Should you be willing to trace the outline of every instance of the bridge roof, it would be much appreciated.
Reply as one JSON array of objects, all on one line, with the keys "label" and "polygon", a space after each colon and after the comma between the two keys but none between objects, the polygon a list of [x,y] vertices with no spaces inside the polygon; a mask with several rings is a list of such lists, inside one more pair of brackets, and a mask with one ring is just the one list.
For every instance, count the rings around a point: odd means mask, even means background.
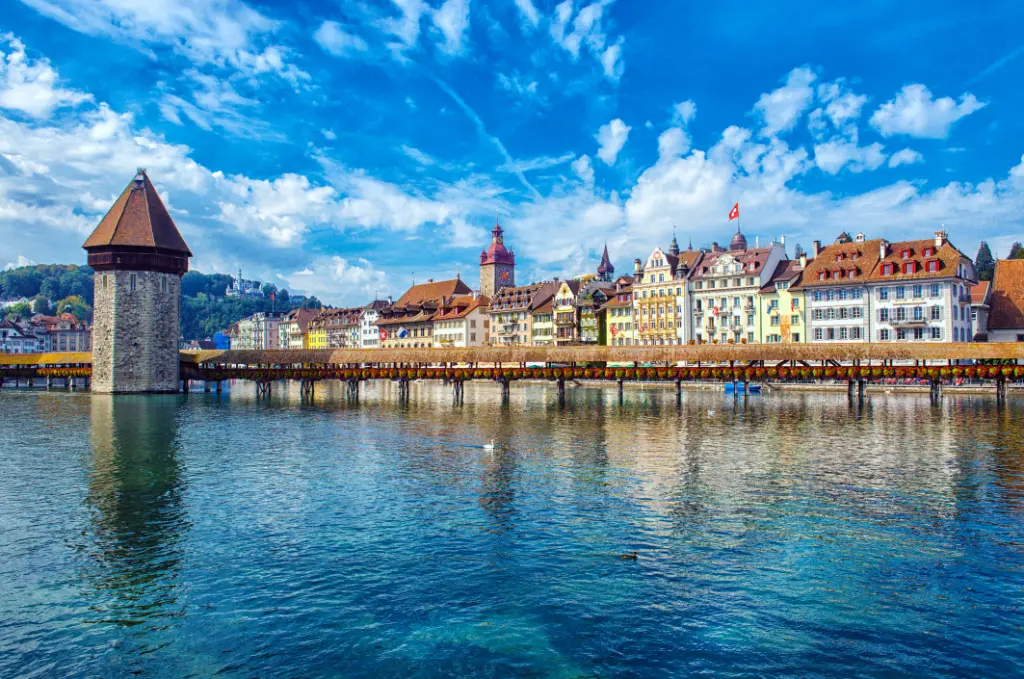
[{"label": "bridge roof", "polygon": [[92,352],[66,352],[64,353],[36,353],[16,354],[0,353],[0,365],[12,366],[42,366],[83,364],[92,365]]},{"label": "bridge roof", "polygon": [[112,247],[153,248],[181,253],[191,257],[192,253],[183,239],[145,171],[140,171],[128,185],[94,231],[83,245],[86,250]]}]

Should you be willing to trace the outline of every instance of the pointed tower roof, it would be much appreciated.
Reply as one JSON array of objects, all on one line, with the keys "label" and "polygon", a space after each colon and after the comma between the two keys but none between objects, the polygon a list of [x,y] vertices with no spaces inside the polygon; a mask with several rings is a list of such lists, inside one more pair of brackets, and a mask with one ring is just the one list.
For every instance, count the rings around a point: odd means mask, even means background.
[{"label": "pointed tower roof", "polygon": [[670,246],[669,253],[673,255],[678,255],[680,250],[678,244],[676,237],[675,229],[673,229],[673,235],[672,240]]},{"label": "pointed tower roof", "polygon": [[602,276],[609,276],[614,273],[615,269],[610,260],[607,245],[607,243],[605,243],[601,262],[596,271]]},{"label": "pointed tower roof", "polygon": [[89,251],[112,248],[150,248],[191,257],[192,254],[144,170],[140,168],[135,177],[125,189],[82,247]]}]

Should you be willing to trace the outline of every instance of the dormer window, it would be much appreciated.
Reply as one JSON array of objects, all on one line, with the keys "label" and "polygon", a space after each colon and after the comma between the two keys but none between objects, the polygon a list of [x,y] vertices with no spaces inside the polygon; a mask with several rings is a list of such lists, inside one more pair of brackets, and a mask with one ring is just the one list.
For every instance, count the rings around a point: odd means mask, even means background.
[{"label": "dormer window", "polygon": [[910,261],[903,264],[902,272],[905,274],[911,274],[915,273],[916,269],[916,262]]},{"label": "dormer window", "polygon": [[852,269],[851,269],[847,271],[847,278],[851,279],[855,278],[857,274],[856,270]]},{"label": "dormer window", "polygon": [[926,270],[929,272],[938,272],[939,268],[939,260],[931,260],[926,263]]},{"label": "dormer window", "polygon": [[843,259],[843,255],[842,253],[838,253],[835,257],[835,262],[841,262]]},{"label": "dormer window", "polygon": [[930,247],[929,247],[924,250],[923,255],[923,256],[927,257],[931,257],[934,256],[935,252],[934,248]]},{"label": "dormer window", "polygon": [[826,272],[823,271],[818,273],[818,281],[822,281],[826,280],[827,276]]},{"label": "dormer window", "polygon": [[832,272],[832,277],[835,281],[836,280],[840,279],[841,275],[841,271],[837,271]]},{"label": "dormer window", "polygon": [[894,270],[892,264],[885,264],[882,268],[882,274],[886,276],[892,276]]},{"label": "dormer window", "polygon": [[905,260],[910,258],[911,256],[911,250],[909,249],[904,249],[901,253],[901,258]]},{"label": "dormer window", "polygon": [[860,253],[855,251],[851,254],[851,258],[852,260],[856,260],[860,258]]}]

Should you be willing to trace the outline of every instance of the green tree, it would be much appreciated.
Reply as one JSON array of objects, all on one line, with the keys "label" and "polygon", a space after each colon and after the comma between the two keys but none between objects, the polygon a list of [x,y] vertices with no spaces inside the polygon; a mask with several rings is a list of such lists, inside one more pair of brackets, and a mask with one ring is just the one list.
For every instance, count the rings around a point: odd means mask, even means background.
[{"label": "green tree", "polygon": [[1024,249],[1020,242],[1014,242],[1011,246],[1009,254],[1007,259],[1024,259]]},{"label": "green tree", "polygon": [[290,300],[290,292],[286,289],[281,289],[278,295],[278,299],[283,303],[288,303]]},{"label": "green tree", "polygon": [[271,295],[277,296],[277,287],[272,284],[265,284],[262,288],[262,292],[265,299],[270,299]]},{"label": "green tree", "polygon": [[49,300],[58,300],[67,296],[62,294],[62,289],[61,280],[53,275],[43,280],[39,291],[39,295]]},{"label": "green tree", "polygon": [[993,277],[995,268],[995,261],[987,242],[982,241],[979,248],[975,261],[975,267],[980,281],[991,281]]},{"label": "green tree", "polygon": [[31,306],[33,314],[37,314],[50,315],[52,312],[52,306],[50,300],[46,297],[42,295],[39,295],[32,300]]},{"label": "green tree", "polygon": [[80,320],[87,321],[91,321],[93,310],[91,306],[80,296],[71,296],[60,300],[57,304],[56,309],[58,314],[70,313]]},{"label": "green tree", "polygon": [[21,320],[30,318],[32,314],[32,310],[28,302],[19,302],[3,309],[3,314],[5,318],[12,319],[17,319]]}]

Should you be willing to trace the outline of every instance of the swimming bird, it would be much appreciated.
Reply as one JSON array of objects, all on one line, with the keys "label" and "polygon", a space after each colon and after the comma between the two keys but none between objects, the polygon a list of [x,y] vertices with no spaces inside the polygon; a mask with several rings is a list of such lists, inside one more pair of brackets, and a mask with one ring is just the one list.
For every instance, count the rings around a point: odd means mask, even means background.
[{"label": "swimming bird", "polygon": [[710,417],[714,417],[715,415],[715,410],[711,409],[710,408],[707,412],[708,416]]},{"label": "swimming bird", "polygon": [[484,445],[483,448],[485,450],[494,450],[495,446],[494,440],[492,439],[489,443]]},{"label": "swimming bird", "polygon": [[638,560],[638,551],[634,551],[630,553],[626,553],[622,554],[620,558],[623,560],[634,560],[632,561]]}]

